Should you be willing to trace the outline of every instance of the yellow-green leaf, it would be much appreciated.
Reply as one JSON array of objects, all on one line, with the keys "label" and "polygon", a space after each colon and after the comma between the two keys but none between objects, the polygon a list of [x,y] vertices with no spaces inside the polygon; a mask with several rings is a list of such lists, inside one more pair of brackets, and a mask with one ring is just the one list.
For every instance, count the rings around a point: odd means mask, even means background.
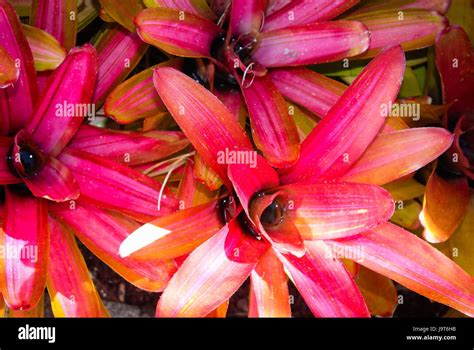
[{"label": "yellow-green leaf", "polygon": [[35,69],[38,71],[52,70],[56,68],[62,63],[66,56],[66,50],[53,36],[42,30],[35,27],[23,24],[23,30],[33,54]]}]

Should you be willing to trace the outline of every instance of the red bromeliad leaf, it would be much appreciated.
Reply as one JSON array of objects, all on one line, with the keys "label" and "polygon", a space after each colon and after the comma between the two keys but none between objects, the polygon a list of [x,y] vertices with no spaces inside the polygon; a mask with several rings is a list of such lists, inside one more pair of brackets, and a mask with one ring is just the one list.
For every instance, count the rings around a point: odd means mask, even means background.
[{"label": "red bromeliad leaf", "polygon": [[0,293],[0,317],[3,318],[5,317],[5,304],[3,299],[3,295],[2,297]]},{"label": "red bromeliad leaf", "polygon": [[22,31],[19,19],[12,6],[5,0],[0,0],[0,31],[2,34],[2,42],[1,44],[6,51],[16,62],[19,67],[19,75],[18,79],[14,85],[5,89],[0,89],[0,114],[1,118],[0,129],[0,134],[5,135],[15,132],[24,127],[31,117],[38,95],[38,90],[35,75],[33,57],[27,41]]},{"label": "red bromeliad leaf", "polygon": [[26,129],[31,136],[34,143],[45,153],[53,157],[58,155],[74,135],[81,124],[89,109],[96,75],[96,50],[90,45],[86,44],[84,47],[71,50],[63,64],[55,70],[42,96],[41,102],[37,107],[30,123]]},{"label": "red bromeliad leaf", "polygon": [[[191,160],[187,160],[183,166],[183,173],[182,177],[179,182],[177,193],[177,197],[180,202],[179,209],[181,210],[193,207],[201,204],[205,204],[210,201],[203,200],[203,202],[194,203],[196,199],[196,195],[198,191],[197,187],[199,184],[203,187],[201,183],[195,178],[194,173],[194,162]],[[212,193],[211,191],[207,191],[205,192]]]},{"label": "red bromeliad leaf", "polygon": [[121,25],[126,28],[131,32],[134,33],[136,28],[134,24],[134,17],[138,15],[144,8],[141,0],[99,0],[99,2],[102,7],[110,17]]},{"label": "red bromeliad leaf", "polygon": [[68,51],[75,46],[77,33],[78,22],[77,15],[77,10],[78,0],[33,0],[30,21],[31,25],[43,30],[55,37]]},{"label": "red bromeliad leaf", "polygon": [[36,305],[32,308],[23,310],[19,310],[9,309],[7,313],[8,313],[7,317],[10,318],[23,318],[21,319],[30,318],[44,318],[44,292]]},{"label": "red bromeliad leaf", "polygon": [[165,158],[183,149],[190,143],[181,132],[167,131],[153,131],[144,133],[110,130],[84,125],[78,131],[68,147],[84,151],[101,157],[110,160],[123,163],[129,166],[151,162]]},{"label": "red bromeliad leaf", "polygon": [[373,1],[369,1],[354,12],[354,14],[364,13],[382,10],[393,9],[399,10],[410,9],[422,9],[436,11],[440,13],[445,14],[449,8],[451,0],[388,0],[381,2],[371,0]]},{"label": "red bromeliad leaf", "polygon": [[212,237],[192,252],[174,275],[161,297],[155,314],[159,317],[204,317],[232,296],[250,274],[258,260],[269,247],[266,243],[257,240],[243,230],[237,219],[234,219]]},{"label": "red bromeliad leaf", "polygon": [[0,139],[0,183],[1,185],[21,183],[22,181],[20,178],[12,173],[11,168],[8,162],[8,158],[10,155],[11,149],[14,141],[10,138],[1,136]]},{"label": "red bromeliad leaf", "polygon": [[59,202],[67,201],[77,199],[80,194],[79,184],[77,182],[69,169],[63,164],[55,158],[49,158],[40,171],[34,176],[22,178],[34,196],[43,198]]},{"label": "red bromeliad leaf", "polygon": [[44,71],[56,69],[64,60],[67,54],[65,49],[53,36],[42,30],[35,27],[23,24],[22,27],[27,39],[33,55],[35,67],[36,71]]},{"label": "red bromeliad leaf", "polygon": [[283,266],[271,248],[264,254],[263,254],[255,268],[251,274],[251,286],[249,306],[249,317],[291,317],[290,297],[288,289],[287,278]]},{"label": "red bromeliad leaf", "polygon": [[231,4],[230,24],[233,35],[238,36],[242,34],[253,33],[260,31],[264,18],[264,13],[268,0],[233,0]]},{"label": "red bromeliad leaf", "polygon": [[137,229],[122,242],[119,252],[120,256],[125,257],[142,260],[173,259],[190,253],[196,248],[220,230],[223,225],[218,201],[212,201],[210,203],[178,211],[177,212],[154,220]]},{"label": "red bromeliad leaf", "polygon": [[337,81],[305,68],[290,68],[288,69],[276,69],[271,71],[270,75],[274,83],[282,95],[286,98],[302,106],[321,117],[324,117],[331,108],[346,90],[347,86]]},{"label": "red bromeliad leaf", "polygon": [[385,133],[377,137],[358,161],[352,167],[348,172],[340,178],[344,181],[366,183],[379,185],[383,185],[403,177],[414,172],[432,161],[445,152],[451,145],[453,138],[452,134],[444,129],[438,128],[415,128]]},{"label": "red bromeliad leaf", "polygon": [[246,107],[244,103],[240,92],[236,90],[225,91],[216,90],[213,92],[234,116],[236,121],[238,121],[240,125],[245,126],[247,115]]},{"label": "red bromeliad leaf", "polygon": [[95,43],[98,54],[98,67],[97,84],[95,88],[93,100],[99,107],[104,102],[107,96],[115,87],[119,83],[130,74],[147,51],[148,46],[142,42],[136,33],[131,33],[118,25],[114,25],[104,31]]},{"label": "red bromeliad leaf", "polygon": [[278,255],[285,268],[288,272],[292,280],[308,306],[316,317],[370,317],[369,312],[362,296],[349,273],[344,266],[335,256],[329,247],[322,241],[306,242],[307,249],[306,254],[300,258],[295,257],[292,255]]},{"label": "red bromeliad leaf", "polygon": [[3,89],[12,86],[17,80],[19,76],[20,70],[16,66],[15,61],[4,48],[0,45],[0,89]]},{"label": "red bromeliad leaf", "polygon": [[263,77],[256,77],[250,85],[242,87],[242,91],[244,96],[249,113],[251,123],[253,139],[258,149],[260,149],[267,160],[274,166],[280,168],[284,168],[294,163],[299,158],[299,138],[293,118],[290,116],[287,104],[270,78],[267,75]]},{"label": "red bromeliad leaf", "polygon": [[286,171],[282,172],[281,182],[288,183],[298,181],[313,182],[317,180],[331,179],[344,174],[358,159],[376,136],[386,120],[381,107],[390,105],[395,99],[400,87],[405,66],[405,58],[402,49],[398,46],[386,50],[378,56],[366,67],[318,125],[313,130],[302,144],[300,157],[296,164]]},{"label": "red bromeliad leaf", "polygon": [[116,210],[126,214],[140,221],[147,221],[158,216],[165,215],[175,210],[178,204],[173,195],[167,189],[163,191],[160,183],[124,165],[78,150],[67,149],[60,155],[59,160],[66,165],[73,174],[79,184],[81,193],[80,199],[85,200],[101,207]]},{"label": "red bromeliad leaf", "polygon": [[184,133],[196,149],[205,162],[229,185],[227,178],[227,164],[230,159],[226,159],[229,152],[234,153],[240,151],[247,152],[251,151],[252,147],[242,128],[237,122],[232,114],[213,94],[190,78],[176,70],[172,68],[158,68],[154,74],[154,81],[155,87],[166,106]]},{"label": "red bromeliad leaf", "polygon": [[211,20],[215,20],[216,16],[209,5],[207,0],[143,0],[146,7],[151,8],[156,7],[169,8],[183,11],[189,13],[197,15]]},{"label": "red bromeliad leaf", "polygon": [[211,44],[221,31],[219,27],[211,21],[200,16],[172,9],[162,8],[151,8],[143,11],[134,19],[137,26],[137,32],[143,41],[159,48],[170,54],[185,57],[206,57],[210,56]]},{"label": "red bromeliad leaf", "polygon": [[279,184],[279,180],[278,175],[266,160],[266,159],[255,153],[255,163],[243,163],[229,164],[228,169],[228,175],[230,180],[243,208],[248,215],[249,212],[249,204],[253,197],[261,191],[276,188]]},{"label": "red bromeliad leaf", "polygon": [[161,115],[166,109],[161,99],[154,88],[153,81],[153,71],[157,68],[170,66],[178,68],[181,65],[179,60],[170,60],[147,69],[127,80],[115,88],[107,97],[104,107],[105,114],[121,124],[128,124],[143,118],[149,118]]},{"label": "red bromeliad leaf", "polygon": [[335,21],[333,22],[324,22],[286,28],[262,33],[259,37],[260,42],[258,47],[251,57],[265,67],[295,66],[336,61],[363,53],[368,48],[370,39],[367,27],[361,23],[353,21]]},{"label": "red bromeliad leaf", "polygon": [[49,250],[49,240],[47,208],[47,201],[25,194],[19,184],[17,187],[6,186],[6,193],[3,228],[0,234],[0,246],[4,247],[4,251],[0,259],[0,286],[4,299],[10,309],[29,309],[35,306],[43,295],[46,279]]},{"label": "red bromeliad leaf", "polygon": [[450,117],[456,120],[464,113],[474,113],[474,104],[472,96],[472,86],[474,86],[474,54],[470,40],[465,31],[460,26],[451,26],[446,32],[439,36],[436,42],[436,63],[441,77],[443,90],[443,99],[445,103],[453,103],[449,110]]},{"label": "red bromeliad leaf", "polygon": [[323,183],[311,185],[289,185],[281,187],[280,190],[285,191],[288,195],[289,204],[286,209],[286,213],[293,221],[304,240],[327,239],[343,237],[363,232],[389,220],[394,211],[393,201],[388,192],[377,186],[346,183]]},{"label": "red bromeliad leaf", "polygon": [[377,11],[350,16],[348,19],[364,23],[370,31],[370,45],[367,51],[357,58],[363,58],[372,57],[379,53],[384,47],[400,44],[405,51],[419,49],[433,45],[435,41],[436,36],[446,28],[447,24],[447,20],[437,12],[418,9],[408,9],[401,11],[398,9],[394,10]]},{"label": "red bromeliad leaf", "polygon": [[266,31],[301,25],[330,20],[338,16],[357,4],[360,0],[322,0],[318,1],[296,0],[290,2],[285,6],[274,12],[265,18],[265,24],[262,31]]},{"label": "red bromeliad leaf", "polygon": [[50,261],[48,269],[47,286],[51,301],[53,313],[55,317],[98,317],[102,316],[100,301],[100,297],[92,281],[88,268],[73,236],[63,224],[50,217],[49,220],[49,226],[51,238],[50,242]]},{"label": "red bromeliad leaf", "polygon": [[55,71],[37,71],[37,77],[36,75],[39,91],[42,92],[49,81],[51,76],[54,72]]},{"label": "red bromeliad leaf", "polygon": [[438,250],[414,235],[392,224],[387,223],[375,229],[362,234],[326,242],[337,249],[341,249],[350,254],[362,254],[362,258],[358,262],[362,265],[389,278],[426,297],[454,308],[470,316],[474,316],[474,279]]},{"label": "red bromeliad leaf", "polygon": [[[121,258],[118,254],[120,244],[129,234],[139,227],[137,223],[130,221],[97,208],[77,203],[73,209],[68,205],[63,204],[51,206],[56,217],[60,218],[74,233],[87,248],[93,252],[96,256],[129,282],[141,289],[154,292],[162,291],[170,278],[176,270],[174,262],[161,260],[145,261],[136,261],[125,258]],[[84,224],[84,218],[87,218],[87,225]]]},{"label": "red bromeliad leaf", "polygon": [[448,240],[456,230],[462,221],[467,211],[470,197],[468,180],[465,176],[449,179],[445,179],[438,175],[434,169],[426,185],[423,204],[423,210],[420,216],[420,220],[424,228],[423,237],[428,241],[432,243],[439,243]]}]

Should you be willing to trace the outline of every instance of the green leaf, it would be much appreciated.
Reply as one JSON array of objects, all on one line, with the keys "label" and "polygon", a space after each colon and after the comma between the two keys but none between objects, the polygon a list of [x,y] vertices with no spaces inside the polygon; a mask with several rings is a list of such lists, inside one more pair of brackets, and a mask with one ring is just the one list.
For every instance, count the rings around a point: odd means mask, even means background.
[{"label": "green leaf", "polygon": [[405,72],[403,82],[399,93],[399,97],[402,98],[406,98],[410,97],[421,96],[422,95],[422,91],[419,84],[416,76],[412,68],[407,66]]},{"label": "green leaf", "polygon": [[78,3],[78,32],[82,30],[90,24],[99,14],[99,9],[100,7],[98,2],[94,0],[80,0]]}]

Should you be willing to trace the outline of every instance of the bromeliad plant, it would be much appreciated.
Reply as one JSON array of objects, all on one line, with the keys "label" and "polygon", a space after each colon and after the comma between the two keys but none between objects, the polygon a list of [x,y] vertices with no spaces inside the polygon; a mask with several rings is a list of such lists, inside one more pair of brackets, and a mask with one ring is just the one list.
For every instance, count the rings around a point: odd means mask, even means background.
[{"label": "bromeliad plant", "polygon": [[[33,56],[17,15],[7,1],[0,0],[1,59],[2,67],[2,88],[0,92],[0,143],[1,218],[0,245],[2,249],[0,260],[0,286],[2,295],[10,310],[26,310],[34,308],[39,302],[47,285],[55,316],[103,316],[107,313],[102,304],[74,238],[73,233],[95,254],[130,282],[146,290],[160,291],[176,269],[173,261],[139,263],[117,257],[116,251],[121,241],[139,225],[133,219],[144,222],[161,214],[169,214],[177,209],[177,201],[171,192],[163,189],[160,183],[128,167],[160,159],[182,149],[187,143],[180,132],[158,132],[147,134],[108,131],[83,124],[85,117],[93,117],[85,112],[93,103],[94,88],[101,85],[96,79],[98,69],[96,49],[90,45],[71,49],[61,65],[51,73],[40,94],[33,64]],[[161,201],[160,211],[157,206],[159,196]]]},{"label": "bromeliad plant", "polygon": [[[387,222],[393,212],[393,203],[389,194],[378,186],[410,174],[431,161],[448,149],[453,139],[451,134],[440,128],[423,128],[398,131],[383,129],[385,122],[380,107],[395,100],[402,80],[405,62],[402,49],[397,46],[384,50],[364,70],[302,143],[296,163],[277,171],[263,156],[258,156],[256,164],[235,161],[255,151],[246,135],[231,113],[213,94],[184,74],[171,67],[157,68],[154,73],[155,87],[167,108],[202,158],[222,178],[226,189],[221,199],[159,218],[143,226],[127,238],[120,247],[120,255],[140,262],[158,259],[177,259],[182,263],[163,293],[157,306],[157,317],[200,317],[208,315],[225,303],[250,275],[251,281],[250,316],[291,316],[286,273],[296,286],[314,315],[326,317],[366,317],[370,315],[362,296],[340,258],[355,259],[360,264],[392,279],[419,293],[470,315],[474,313],[474,279],[440,252],[409,232]],[[222,154],[235,155],[222,162]]]},{"label": "bromeliad plant", "polygon": [[[337,61],[344,59],[372,57],[384,47],[401,44],[406,51],[433,45],[435,37],[446,25],[444,17],[433,10],[446,12],[448,1],[409,1],[403,6],[404,20],[399,20],[400,4],[396,1],[389,2],[383,9],[361,8],[360,20],[331,20],[345,13],[356,5],[358,1],[267,1],[263,0],[215,2],[212,10],[205,1],[163,1],[157,0],[143,1],[148,8],[142,11],[138,1],[124,1],[104,0],[102,4],[111,17],[126,26],[136,26],[136,31],[144,41],[172,55],[189,58],[184,61],[181,70],[211,90],[232,110],[241,103],[240,90],[248,111],[254,143],[266,159],[277,168],[287,167],[297,160],[299,152],[299,139],[297,129],[284,97],[298,103],[320,116],[324,115],[339,96],[340,85],[308,69],[291,67]],[[105,113],[120,123],[128,123],[139,118],[159,113],[164,106],[152,89],[152,70],[133,78],[110,95],[105,107]],[[136,109],[142,113],[130,113]]]},{"label": "bromeliad plant", "polygon": [[[455,137],[452,147],[439,160],[427,182],[421,221],[425,229],[424,238],[433,243],[439,243],[448,240],[456,230],[467,213],[470,195],[469,191],[469,181],[474,180],[474,102],[472,98],[472,87],[474,83],[474,50],[466,32],[460,26],[451,26],[438,37],[435,45],[436,61],[442,84],[443,102],[448,106],[447,111],[442,119],[442,126],[454,133]],[[450,196],[445,195],[450,192]]]},{"label": "bromeliad plant", "polygon": [[[140,6],[133,6],[137,30],[143,40],[171,54],[199,59],[182,63],[165,63],[180,69],[186,74],[215,93],[238,118],[240,94],[234,91],[239,88],[244,97],[250,118],[253,141],[273,167],[285,168],[292,165],[299,153],[294,124],[282,95],[323,118],[345,90],[344,86],[304,68],[278,68],[283,66],[325,62],[331,60],[329,52],[337,51],[337,43],[330,47],[326,46],[318,30],[331,24],[307,24],[329,18],[334,12],[346,10],[355,3],[345,2],[322,3],[318,2],[269,2],[265,12],[266,2],[223,2],[228,5],[214,7],[211,12],[205,2],[181,1],[146,1],[144,5],[155,8],[140,12]],[[446,25],[444,18],[431,10],[446,13],[449,1],[420,2],[416,1],[390,1],[382,6],[363,6],[345,18],[360,21],[344,23],[348,27],[361,29],[359,34],[363,36],[363,22],[370,33],[369,50],[360,47],[361,42],[353,41],[354,47],[362,51],[356,58],[372,57],[385,45],[401,43],[405,50],[429,46]],[[107,113],[121,124],[162,112],[163,102],[153,94],[152,83],[153,67],[127,82],[112,93],[105,107]],[[157,226],[167,228],[155,232],[160,241],[134,256],[151,257],[174,257],[191,249],[192,244],[177,248],[179,242],[171,242],[176,237],[169,234],[174,221],[185,220],[186,216],[202,212],[198,209],[156,222]],[[354,175],[354,181],[362,181],[380,185],[393,181],[398,177],[384,171],[371,173],[367,170]],[[405,167],[412,149],[400,146],[397,152],[384,153],[384,164]],[[130,239],[121,252],[126,255],[155,239],[153,234],[141,233],[136,240]],[[133,27],[130,17],[119,6],[111,7],[112,1],[102,1],[105,8],[115,20]],[[204,241],[218,224],[206,214],[203,220],[191,219],[203,224],[202,233],[196,234],[196,241]],[[399,145],[404,142],[403,133],[395,133],[391,139],[377,138],[378,146],[388,151],[390,142]],[[258,51],[267,49],[267,42],[273,48],[259,61]],[[199,156],[196,160],[196,169],[204,156],[194,141]],[[195,174],[213,189],[212,184],[199,171]],[[188,115],[183,105],[174,114]],[[333,39],[348,32],[335,30]],[[209,127],[197,131],[205,135],[209,135]],[[177,236],[181,237],[188,232],[180,229]],[[390,125],[384,125],[384,131],[394,130]],[[340,50],[338,59],[349,54]],[[415,170],[422,165],[414,164],[409,169]],[[216,173],[227,178],[226,171]],[[262,64],[266,58],[275,62]],[[156,90],[162,90],[155,79]],[[205,142],[210,142],[216,137],[210,136]],[[213,164],[208,156],[205,163]],[[320,9],[330,9],[327,13]],[[271,32],[283,28],[287,30]],[[411,134],[414,140],[418,136]]]}]

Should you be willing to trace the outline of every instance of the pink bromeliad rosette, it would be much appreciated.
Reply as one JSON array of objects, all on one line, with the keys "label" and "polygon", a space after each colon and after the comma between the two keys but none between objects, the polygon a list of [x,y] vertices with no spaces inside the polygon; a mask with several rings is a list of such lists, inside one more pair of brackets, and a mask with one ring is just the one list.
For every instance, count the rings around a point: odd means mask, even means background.
[{"label": "pink bromeliad rosette", "polygon": [[[227,190],[223,198],[200,206],[182,210],[147,223],[127,238],[120,247],[120,255],[139,261],[154,259],[177,259],[181,265],[170,281],[159,301],[156,314],[162,317],[204,317],[223,305],[250,275],[251,281],[250,316],[290,316],[287,275],[296,286],[314,315],[325,317],[367,317],[371,314],[349,271],[340,259],[346,257],[423,295],[470,315],[474,315],[474,280],[452,261],[418,237],[387,221],[393,213],[394,205],[390,195],[379,186],[405,176],[424,166],[448,149],[454,136],[442,128],[420,128],[395,131],[385,125],[386,120],[381,113],[381,105],[393,103],[399,90],[405,67],[405,58],[402,48],[396,46],[384,50],[368,65],[300,145],[297,160],[291,164],[277,169],[262,156],[258,156],[256,164],[250,164],[218,161],[222,152],[255,152],[249,139],[230,111],[209,91],[176,69],[168,67],[157,68],[154,73],[155,87],[165,105],[204,161],[222,178]],[[283,131],[278,137],[285,138]]]},{"label": "pink bromeliad rosette", "polygon": [[[173,213],[178,207],[178,200],[158,182],[131,168],[165,157],[185,147],[188,143],[180,132],[152,132],[147,134],[106,130],[84,125],[86,107],[95,103],[94,90],[108,84],[107,79],[96,79],[99,71],[96,48],[89,44],[71,49],[56,69],[51,71],[40,91],[35,71],[32,52],[17,15],[7,1],[0,0],[0,31],[2,36],[0,62],[5,62],[4,83],[0,89],[0,151],[1,217],[0,245],[2,249],[0,260],[0,288],[1,294],[11,312],[32,310],[37,306],[47,286],[55,316],[82,317],[97,317],[107,315],[74,237],[78,237],[90,250],[128,281],[145,290],[161,291],[176,269],[176,262],[162,260],[144,263],[118,257],[116,251],[125,237],[140,225],[136,221],[146,222],[156,216]],[[160,211],[156,206],[160,197]]]}]

